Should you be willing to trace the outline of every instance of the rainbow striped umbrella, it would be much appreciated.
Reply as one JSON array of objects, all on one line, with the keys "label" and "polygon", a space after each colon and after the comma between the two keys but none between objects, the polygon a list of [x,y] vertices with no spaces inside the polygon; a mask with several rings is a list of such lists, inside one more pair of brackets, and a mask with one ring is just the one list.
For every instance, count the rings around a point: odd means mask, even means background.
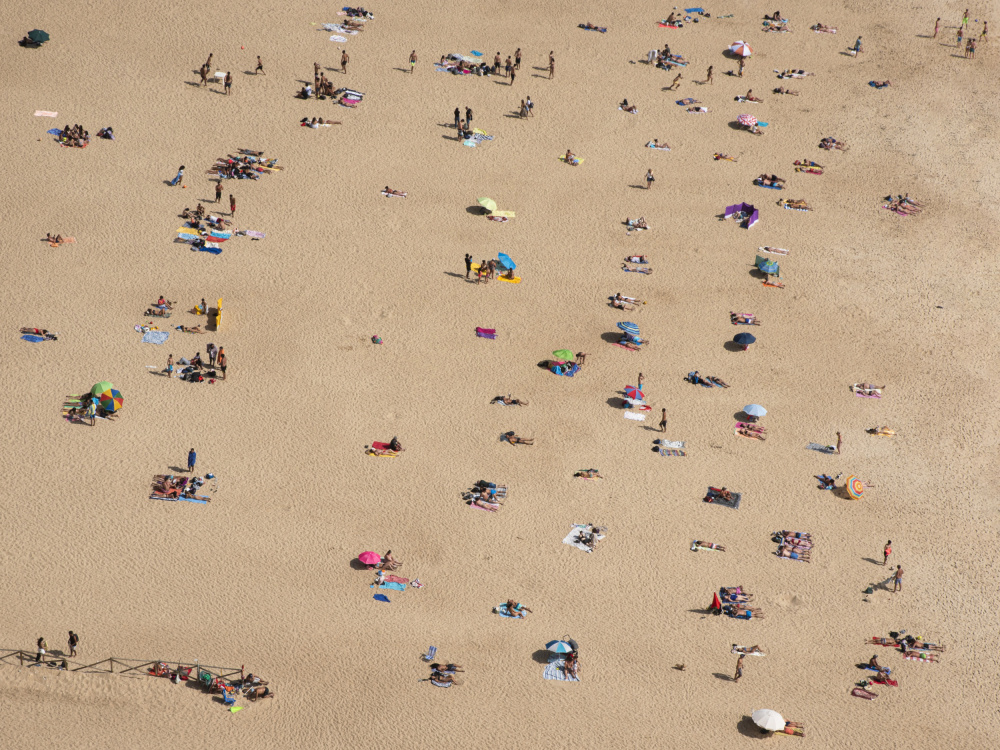
[{"label": "rainbow striped umbrella", "polygon": [[848,494],[852,499],[857,500],[861,499],[864,494],[864,486],[862,480],[854,475],[852,475],[846,478],[846,489]]}]

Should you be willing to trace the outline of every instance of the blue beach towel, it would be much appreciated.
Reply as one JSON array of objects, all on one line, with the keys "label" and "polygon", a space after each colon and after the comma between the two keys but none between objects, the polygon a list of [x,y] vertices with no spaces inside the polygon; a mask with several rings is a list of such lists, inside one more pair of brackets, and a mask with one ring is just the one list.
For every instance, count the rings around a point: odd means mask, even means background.
[{"label": "blue beach towel", "polygon": [[374,594],[373,598],[377,601],[385,602],[386,603],[390,603],[390,601],[386,595],[382,594]]},{"label": "blue beach towel", "polygon": [[[406,591],[406,585],[401,583],[395,582],[385,582],[380,584],[378,588],[383,589],[388,589],[400,591]],[[372,587],[375,585],[373,583]]]},{"label": "blue beach towel", "polygon": [[53,128],[51,129],[46,131],[47,134],[54,135],[60,135],[62,131],[62,130],[57,128]]},{"label": "blue beach towel", "polygon": [[470,53],[474,56],[478,57],[482,57],[483,53],[477,50],[471,50]]},{"label": "blue beach towel", "polygon": [[21,340],[22,339],[29,342],[36,343],[44,342],[46,338],[31,334],[26,334],[21,336]]},{"label": "blue beach towel", "polygon": [[221,254],[222,248],[217,246],[213,246],[206,244],[206,246],[198,248],[195,248],[203,252],[207,252],[211,253],[215,255]]},{"label": "blue beach towel", "polygon": [[686,8],[685,11],[687,13],[703,13],[705,9],[698,7],[694,8]]},{"label": "blue beach towel", "polygon": [[193,241],[199,239],[198,235],[187,233],[180,233],[178,236],[180,239]]},{"label": "blue beach towel", "polygon": [[496,613],[500,616],[504,618],[515,619],[523,619],[515,615],[510,614],[507,608],[506,602],[496,608]]},{"label": "blue beach towel", "polygon": [[162,345],[166,342],[169,336],[169,331],[148,331],[143,335],[142,340],[143,343],[149,343]]}]

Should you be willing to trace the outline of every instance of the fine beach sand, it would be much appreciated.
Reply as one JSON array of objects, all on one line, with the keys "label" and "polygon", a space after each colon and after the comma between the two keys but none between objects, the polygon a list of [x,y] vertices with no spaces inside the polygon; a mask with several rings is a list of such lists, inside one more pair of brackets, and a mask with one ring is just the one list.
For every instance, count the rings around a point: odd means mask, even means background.
[{"label": "fine beach sand", "polygon": [[[365,31],[337,45],[319,25],[339,21],[335,5],[179,2],[127,7],[107,2],[8,7],[0,89],[4,272],[0,358],[4,388],[0,648],[64,647],[68,629],[81,633],[80,661],[120,657],[245,666],[269,679],[278,697],[230,715],[216,698],[157,680],[0,666],[0,743],[6,747],[478,747],[497,742],[540,747],[746,746],[760,738],[748,715],[762,707],[804,724],[812,747],[989,747],[997,731],[995,620],[996,295],[998,66],[991,41],[967,61],[953,44],[962,6],[801,2],[785,10],[793,34],[763,34],[761,1],[705,6],[716,17],[676,31],[655,26],[671,9],[645,0],[615,10],[602,3],[376,4]],[[236,227],[267,232],[263,242],[234,237],[217,257],[172,242],[182,208],[215,196],[207,168],[239,147],[263,149],[284,171],[223,186],[238,199]],[[201,337],[173,331],[165,346],[142,344],[132,327],[161,292],[179,304],[168,325],[205,323],[187,312],[202,298],[225,300],[222,330]],[[151,476],[181,466],[190,446],[221,483],[209,506],[148,500]],[[120,419],[82,428],[60,419],[61,397],[109,378],[126,398]],[[520,45],[524,60],[516,81],[437,74],[431,64],[448,51],[512,54]],[[370,575],[350,564],[360,551],[390,549],[425,586],[373,601]],[[229,381],[196,386],[159,376],[168,354],[189,357],[212,341],[229,354]],[[864,641],[900,628],[948,645],[939,665],[918,665]],[[580,643],[580,684],[542,680],[544,643],[568,634]],[[366,92],[359,109],[293,98],[319,61],[334,84]],[[766,619],[744,623],[704,613],[721,585],[750,589]],[[524,282],[466,283],[464,253],[477,260],[508,252]],[[467,669],[464,685],[445,691],[430,686],[420,656],[430,646]],[[869,703],[849,695],[874,651],[900,682]],[[480,478],[510,485],[505,509],[491,515],[463,505],[459,493]],[[775,558],[774,529],[810,531],[817,543],[810,565]],[[62,149],[44,131],[67,124],[114,128],[118,140]],[[690,60],[678,92],[662,92],[674,75],[645,65],[646,51],[667,42]],[[816,489],[815,474],[855,474],[877,485],[858,503]],[[762,287],[751,265],[759,245],[783,247],[784,290]],[[652,411],[644,423],[623,420],[617,397],[641,370]],[[494,140],[470,150],[455,141],[451,111],[468,106]],[[733,436],[733,418],[748,402],[765,405],[766,444]],[[589,555],[560,543],[574,522],[606,524],[609,536]],[[887,538],[905,572],[903,593],[861,592],[891,574],[877,563]],[[573,380],[535,366],[561,347],[590,354]],[[210,50],[217,70],[233,72],[233,96],[191,85]],[[653,344],[634,354],[608,343],[617,321],[634,320]],[[754,202],[762,219],[749,232],[717,218],[728,203]],[[687,441],[685,458],[652,453],[660,408],[668,409],[667,439]],[[908,193],[928,206],[920,216],[901,217],[880,208],[887,194]],[[709,483],[744,493],[739,512],[700,502]],[[363,447],[398,435],[408,450],[398,459],[365,457]],[[742,80],[723,51],[739,38],[756,49]],[[499,618],[490,609],[511,596],[535,611],[523,623]],[[734,686],[732,643],[763,648]],[[482,195],[518,216],[498,225],[471,210]],[[606,297],[620,291],[649,301],[637,314],[611,310]],[[15,335],[21,325],[59,331],[58,343],[26,344]],[[654,275],[623,274],[620,260],[634,252],[649,255]],[[690,369],[726,379],[729,390],[699,388],[681,380]],[[888,385],[881,400],[855,398],[847,387],[858,380]],[[53,35],[41,50],[22,50],[13,43],[33,27]],[[762,138],[733,126],[745,111],[771,124]],[[782,193],[750,185],[764,171],[789,180]],[[832,441],[843,432],[843,455],[821,455],[804,446]],[[729,311],[757,313],[761,328],[733,328]],[[724,345],[748,329],[759,341],[744,354]],[[653,229],[628,238],[621,221],[642,215]],[[343,121],[329,130],[298,127],[304,115]],[[537,440],[531,448],[498,442],[508,429]],[[695,96],[710,113],[690,116],[674,100]],[[778,198],[806,198],[814,212],[781,210]],[[689,551],[693,538],[725,544],[727,553]],[[773,68],[815,71],[805,80],[777,81]],[[793,160],[823,163],[825,175],[795,174]],[[489,406],[491,397],[511,392],[529,407]],[[825,135],[851,144],[846,154],[816,148]],[[534,119],[512,117],[527,94],[536,102]],[[76,244],[49,248],[45,232],[76,236]],[[604,482],[573,479],[574,470],[600,468]],[[576,169],[556,160],[567,148],[586,160]],[[857,59],[841,53],[862,34],[866,52]],[[876,424],[897,429],[894,439],[864,434]],[[380,197],[383,185],[410,193],[405,201]],[[835,36],[808,31],[817,20],[840,29]],[[497,328],[496,341],[475,338],[475,326]],[[585,21],[611,27],[606,35],[575,28]],[[186,188],[165,186],[184,163]],[[750,87],[765,104],[734,103]],[[349,75],[339,74],[340,48],[350,51]],[[415,75],[405,74],[411,48],[421,57]],[[558,62],[552,82],[544,69],[550,49]],[[260,53],[268,76],[247,75]],[[714,151],[740,156],[738,163],[712,161]],[[655,136],[673,151],[643,148]],[[652,167],[654,189],[636,189]],[[640,114],[617,111],[625,97]],[[783,84],[802,96],[772,95]]]}]

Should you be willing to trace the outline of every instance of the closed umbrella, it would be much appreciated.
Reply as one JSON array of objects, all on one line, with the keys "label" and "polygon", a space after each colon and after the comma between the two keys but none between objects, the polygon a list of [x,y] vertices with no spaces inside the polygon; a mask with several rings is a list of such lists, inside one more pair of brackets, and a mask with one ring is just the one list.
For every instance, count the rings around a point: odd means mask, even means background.
[{"label": "closed umbrella", "polygon": [[512,270],[516,269],[516,265],[510,257],[510,256],[504,253],[498,253],[498,259],[504,268]]},{"label": "closed umbrella", "polygon": [[785,728],[786,723],[782,716],[776,711],[769,709],[759,709],[754,711],[751,716],[754,723],[762,729],[773,732],[781,730]]},{"label": "closed umbrella", "polygon": [[42,43],[46,42],[50,39],[50,35],[46,32],[42,30],[36,29],[29,32],[27,36],[33,41],[38,43]]},{"label": "closed umbrella", "polygon": [[617,325],[618,328],[628,334],[635,336],[639,336],[640,332],[638,327],[635,323],[629,322],[619,322]]},{"label": "closed umbrella", "polygon": [[737,118],[737,122],[742,125],[748,127],[752,127],[757,124],[758,121],[757,118],[752,115],[748,114],[740,114]]},{"label": "closed umbrella", "polygon": [[730,47],[730,51],[735,55],[746,58],[750,57],[752,55],[753,51],[749,45],[743,41],[735,41]]},{"label": "closed umbrella", "polygon": [[379,554],[372,551],[365,551],[358,556],[358,560],[365,565],[376,565],[381,562],[381,557]]},{"label": "closed umbrella", "polygon": [[569,350],[564,349],[562,350],[557,350],[553,352],[553,356],[561,360],[570,360],[574,359],[574,353]]},{"label": "closed umbrella", "polygon": [[733,337],[734,342],[744,347],[748,346],[756,341],[756,337],[751,334],[747,333],[740,333]]},{"label": "closed umbrella", "polygon": [[497,210],[497,206],[496,202],[492,199],[488,197],[482,197],[478,199],[478,203],[487,210],[487,211],[491,213]]},{"label": "closed umbrella", "polygon": [[848,494],[852,499],[857,500],[861,499],[864,494],[864,486],[863,481],[856,476],[852,475],[846,478],[846,489]]},{"label": "closed umbrella", "polygon": [[562,654],[574,652],[573,646],[562,640],[555,640],[546,644],[546,649],[551,652]]},{"label": "closed umbrella", "polygon": [[767,412],[765,408],[757,404],[751,404],[744,407],[743,412],[753,417],[760,417],[765,416]]}]

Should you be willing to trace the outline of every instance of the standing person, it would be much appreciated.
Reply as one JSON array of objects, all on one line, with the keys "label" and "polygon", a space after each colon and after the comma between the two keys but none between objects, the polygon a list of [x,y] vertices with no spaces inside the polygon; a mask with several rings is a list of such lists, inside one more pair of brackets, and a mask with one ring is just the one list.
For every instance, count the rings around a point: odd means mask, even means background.
[{"label": "standing person", "polygon": [[637,389],[641,390],[643,382],[643,376],[642,372],[639,372],[637,380]]},{"label": "standing person", "polygon": [[472,129],[473,113],[470,107],[465,107],[465,118],[466,127],[469,131]]},{"label": "standing person", "polygon": [[735,675],[733,681],[737,684],[743,675],[743,668],[744,654],[740,654],[737,662]]},{"label": "standing person", "polygon": [[987,21],[984,20],[983,24],[983,28],[981,33],[980,40],[982,42],[987,42],[987,36],[988,30],[987,25]]},{"label": "standing person", "polygon": [[743,77],[744,70],[746,62],[746,58],[741,57],[739,61],[738,77]]},{"label": "standing person", "polygon": [[255,69],[254,74],[255,75],[259,72],[262,74],[266,75],[266,72],[264,70],[261,58],[258,54],[257,59],[257,65]]},{"label": "standing person", "polygon": [[861,42],[862,38],[863,37],[859,36],[856,41],[852,48],[854,52],[855,56],[856,56],[863,52],[863,48]]},{"label": "standing person", "polygon": [[963,28],[959,27],[957,34],[957,38],[956,47],[961,47],[963,40]]},{"label": "standing person", "polygon": [[226,379],[227,362],[227,358],[224,352],[224,348],[220,346],[218,353],[218,367],[221,371],[223,380]]},{"label": "standing person", "polygon": [[409,57],[410,71],[411,75],[414,71],[415,66],[417,62],[417,55],[414,49]]},{"label": "standing person", "polygon": [[841,454],[842,444],[842,437],[841,432],[838,431],[836,434],[837,436],[837,441],[835,449],[835,453],[839,455]]},{"label": "standing person", "polygon": [[529,94],[526,99],[526,105],[529,115],[533,117],[533,103]]},{"label": "standing person", "polygon": [[521,49],[517,48],[514,55],[515,59],[515,64],[514,66],[516,70],[520,70],[521,62]]},{"label": "standing person", "polygon": [[464,258],[465,262],[466,270],[466,274],[465,278],[468,279],[470,278],[471,269],[472,265],[472,258],[471,254],[466,253]]},{"label": "standing person", "polygon": [[36,663],[40,662],[46,653],[47,649],[47,644],[43,636],[37,639],[37,650],[35,659]]},{"label": "standing person", "polygon": [[454,111],[454,118],[455,128],[458,129],[460,124],[461,114],[459,107],[456,107]]},{"label": "standing person", "polygon": [[554,51],[550,51],[549,56],[549,79],[551,80],[554,76],[555,59],[554,58]]},{"label": "standing person", "polygon": [[341,65],[342,73],[347,74],[347,65],[350,60],[349,54],[343,48],[341,58]]},{"label": "standing person", "polygon": [[492,70],[493,74],[499,74],[500,71],[501,61],[500,53],[498,51],[495,55],[494,62]]},{"label": "standing person", "polygon": [[76,648],[79,643],[79,636],[75,633],[73,631],[69,631],[68,641],[69,653],[69,657],[76,657],[77,653]]},{"label": "standing person", "polygon": [[651,188],[651,186],[655,179],[652,173],[651,169],[648,169],[645,177],[646,183],[646,188],[647,190]]},{"label": "standing person", "polygon": [[199,70],[199,74],[201,79],[200,86],[207,86],[208,83],[207,76],[209,69],[207,65],[203,65]]},{"label": "standing person", "polygon": [[936,38],[939,30],[940,18],[941,17],[938,17],[935,22],[933,35],[932,38]]},{"label": "standing person", "polygon": [[975,59],[976,47],[976,43],[974,39],[970,38],[967,43],[966,56]]},{"label": "standing person", "polygon": [[202,314],[207,315],[207,310],[208,310],[206,302],[204,298],[201,299],[200,311],[201,312],[197,314]]},{"label": "standing person", "polygon": [[218,354],[218,350],[213,343],[209,343],[206,350],[209,362],[209,366],[213,368],[215,367],[217,356]]},{"label": "standing person", "polygon": [[231,215],[235,217],[236,203],[234,196],[230,193],[229,198],[231,211]]},{"label": "standing person", "polygon": [[197,456],[194,448],[191,448],[187,456],[187,472],[193,472],[194,468],[195,468]]},{"label": "standing person", "polygon": [[664,407],[661,411],[661,419],[659,425],[661,433],[666,432],[667,419],[666,410]]},{"label": "standing person", "polygon": [[215,202],[217,203],[221,202],[221,198],[223,190],[222,187],[222,182],[220,178],[217,182],[215,189]]},{"label": "standing person", "polygon": [[682,78],[682,74],[679,72],[670,85],[669,90],[676,90]]},{"label": "standing person", "polygon": [[510,71],[510,81],[509,85],[513,85],[515,78],[516,74],[514,69],[512,68]]},{"label": "standing person", "polygon": [[212,60],[214,55],[211,51],[209,55],[205,64],[205,67],[210,69],[212,64]]},{"label": "standing person", "polygon": [[963,15],[962,23],[962,27],[967,29],[969,20],[969,9],[966,9]]},{"label": "standing person", "polygon": [[512,59],[510,55],[508,55],[505,61],[505,76],[509,77],[511,75],[513,68],[513,64]]},{"label": "standing person", "polygon": [[458,136],[460,139],[465,137],[466,128],[466,124],[465,120],[460,120],[458,128],[459,130]]},{"label": "standing person", "polygon": [[525,100],[521,100],[521,103],[519,111],[519,116],[525,119],[528,115],[528,111],[525,102]]},{"label": "standing person", "polygon": [[224,86],[226,95],[230,95],[231,91],[232,83],[233,79],[232,78],[231,72],[227,72],[224,81]]},{"label": "standing person", "polygon": [[713,70],[714,66],[709,66],[707,73],[706,83],[713,84]]},{"label": "standing person", "polygon": [[314,88],[318,93],[319,85],[320,71],[321,67],[318,62],[314,62]]},{"label": "standing person", "polygon": [[887,563],[888,559],[892,552],[891,544],[892,545],[891,539],[886,544],[883,551],[884,559],[882,564],[884,567]]},{"label": "standing person", "polygon": [[901,590],[903,573],[901,566],[898,564],[896,570],[893,575],[894,583],[893,593],[896,593],[897,591]]},{"label": "standing person", "polygon": [[169,379],[173,377],[174,365],[172,353],[168,355],[166,371]]},{"label": "standing person", "polygon": [[179,183],[183,176],[185,167],[181,165],[175,178],[169,183],[171,186],[175,186]]}]

